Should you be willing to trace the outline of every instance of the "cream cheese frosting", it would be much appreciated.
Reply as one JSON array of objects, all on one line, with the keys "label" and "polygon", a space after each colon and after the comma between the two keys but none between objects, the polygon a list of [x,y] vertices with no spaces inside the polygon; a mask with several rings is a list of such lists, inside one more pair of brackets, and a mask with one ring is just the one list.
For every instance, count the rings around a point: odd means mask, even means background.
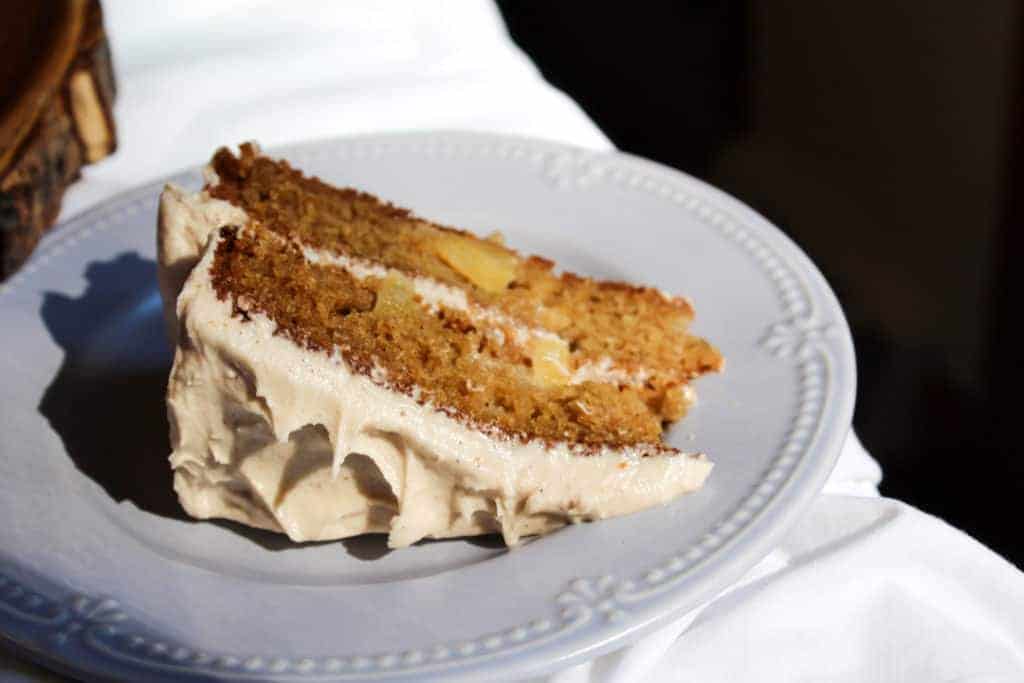
[{"label": "cream cheese frosting", "polygon": [[157,233],[158,285],[164,305],[165,320],[172,344],[176,335],[175,301],[186,279],[198,260],[212,230],[223,225],[243,225],[249,220],[245,211],[225,201],[213,198],[206,192],[192,193],[176,185],[167,184],[161,194],[158,210],[158,228]]},{"label": "cream cheese frosting", "polygon": [[161,288],[171,329],[179,334],[168,390],[175,491],[187,513],[199,518],[225,518],[284,533],[296,541],[337,539],[370,532],[387,533],[389,547],[403,547],[422,539],[500,532],[510,546],[523,536],[546,532],[564,524],[625,514],[665,502],[701,487],[712,466],[703,455],[665,452],[650,455],[639,449],[607,449],[583,456],[566,443],[523,442],[473,427],[389,387],[382,367],[368,376],[353,372],[340,356],[308,351],[275,332],[274,322],[256,313],[247,322],[232,316],[232,302],[218,299],[209,277],[217,243],[216,228],[247,223],[245,212],[223,201],[168,186],[161,199],[158,232]]}]

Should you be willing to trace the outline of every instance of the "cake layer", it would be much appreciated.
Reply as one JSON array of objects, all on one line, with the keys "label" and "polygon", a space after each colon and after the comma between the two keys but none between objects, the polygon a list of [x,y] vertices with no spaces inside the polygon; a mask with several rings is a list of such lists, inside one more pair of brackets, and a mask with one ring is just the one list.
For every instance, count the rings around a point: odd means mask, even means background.
[{"label": "cake layer", "polygon": [[[624,514],[667,501],[701,486],[712,465],[702,456],[680,454],[656,445],[590,447],[585,455],[572,443],[510,437],[468,424],[424,399],[391,389],[385,372],[376,365],[362,372],[347,361],[344,352],[326,353],[258,309],[239,285],[226,291],[223,270],[235,253],[262,248],[258,231],[226,229],[214,234],[177,300],[179,342],[168,390],[176,490],[186,510],[196,518],[223,517],[286,533],[294,540],[324,540],[371,532],[389,532],[389,544],[396,548],[419,540],[499,531],[510,545],[526,534],[541,533],[566,523]],[[343,307],[370,312],[377,306],[362,283],[346,282]],[[336,269],[315,275],[307,262],[292,279],[346,277]],[[270,257],[244,266],[276,269],[283,263]],[[281,300],[287,300],[288,278],[273,270],[282,283]]]}]

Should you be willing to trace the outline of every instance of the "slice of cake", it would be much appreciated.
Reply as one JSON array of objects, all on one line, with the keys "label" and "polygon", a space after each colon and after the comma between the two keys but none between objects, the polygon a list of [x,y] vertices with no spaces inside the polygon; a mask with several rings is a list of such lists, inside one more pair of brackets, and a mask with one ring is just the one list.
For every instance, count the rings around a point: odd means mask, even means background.
[{"label": "slice of cake", "polygon": [[238,157],[223,148],[212,159],[204,190],[194,195],[169,185],[162,195],[159,222],[160,283],[177,346],[168,392],[175,488],[187,513],[199,518],[221,517],[285,533],[295,541],[336,539],[371,532],[387,533],[393,548],[432,538],[500,532],[508,544],[574,522],[625,514],[671,500],[702,485],[712,466],[702,454],[684,454],[660,442],[665,423],[681,418],[693,398],[690,380],[723,364],[714,347],[687,331],[694,313],[688,301],[647,288],[554,272],[551,261],[518,255],[495,236],[486,239],[428,222],[365,193],[332,187],[242,144]]}]

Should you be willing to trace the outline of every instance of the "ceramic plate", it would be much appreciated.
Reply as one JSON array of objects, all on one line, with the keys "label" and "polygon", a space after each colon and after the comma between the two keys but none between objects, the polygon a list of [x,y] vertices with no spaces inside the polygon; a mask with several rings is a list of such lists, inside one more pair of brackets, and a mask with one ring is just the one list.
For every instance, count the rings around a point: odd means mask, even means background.
[{"label": "ceramic plate", "polygon": [[[0,288],[0,626],[7,641],[46,664],[84,676],[120,679],[235,679],[313,680],[514,677],[547,672],[618,647],[717,594],[764,555],[822,487],[850,425],[856,376],[850,336],[836,299],[815,267],[782,233],[741,203],[682,173],[628,155],[593,153],[540,141],[467,133],[424,133],[331,140],[272,151],[331,182],[363,188],[440,222],[486,232],[501,230],[514,248],[550,256],[567,269],[603,278],[644,282],[692,298],[698,311],[694,331],[713,340],[727,357],[727,372],[698,380],[699,405],[668,433],[671,445],[708,453],[717,464],[704,490],[664,507],[598,523],[572,526],[509,552],[491,539],[429,542],[389,553],[381,537],[302,545],[226,522],[195,522],[184,517],[172,493],[163,392],[172,356],[164,339],[155,275],[154,225],[160,182],[120,196],[62,225],[45,238],[30,264]],[[172,181],[199,188],[197,169],[174,176]]]}]

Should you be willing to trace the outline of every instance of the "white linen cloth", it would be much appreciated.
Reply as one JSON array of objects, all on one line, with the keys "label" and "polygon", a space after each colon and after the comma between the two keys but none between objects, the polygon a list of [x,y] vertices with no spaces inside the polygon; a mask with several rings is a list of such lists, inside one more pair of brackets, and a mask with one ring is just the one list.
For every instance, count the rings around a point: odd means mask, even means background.
[{"label": "white linen cloth", "polygon": [[[104,0],[118,80],[116,115],[120,143],[117,155],[85,170],[83,179],[66,194],[63,218],[123,190],[206,160],[213,147],[252,138],[268,146],[313,138],[391,130],[458,128],[513,133],[554,139],[595,149],[611,149],[609,141],[571,100],[551,87],[509,39],[496,9],[487,2],[377,2],[373,0],[313,3],[216,0],[176,3]],[[978,683],[1024,681],[1024,575],[991,551],[939,520],[896,501],[878,498],[879,468],[852,434],[822,495],[786,539],[743,580],[710,603],[624,649],[546,677],[559,683],[774,681],[885,682],[952,681]],[[0,655],[0,675],[7,680],[44,680],[50,676],[34,667]]]}]

